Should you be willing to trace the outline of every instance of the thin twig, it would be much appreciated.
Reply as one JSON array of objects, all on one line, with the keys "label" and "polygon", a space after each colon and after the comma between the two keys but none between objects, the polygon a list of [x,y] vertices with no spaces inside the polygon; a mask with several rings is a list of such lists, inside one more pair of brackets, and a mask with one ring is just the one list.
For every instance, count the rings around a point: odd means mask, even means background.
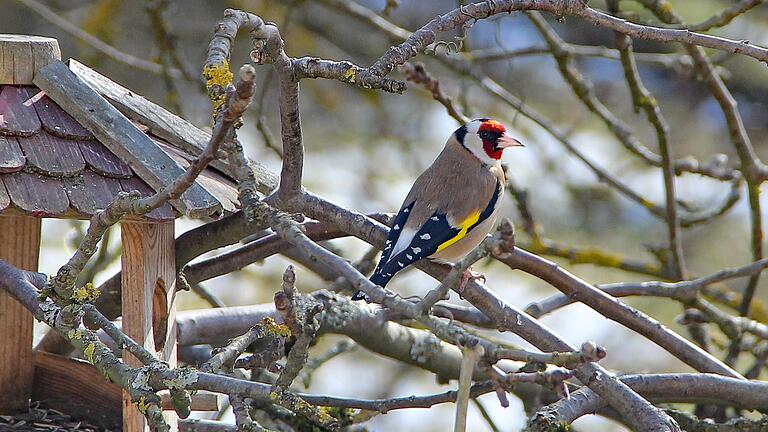
[{"label": "thin twig", "polygon": [[711,29],[728,25],[731,21],[755,7],[765,2],[765,0],[740,0],[721,12],[699,23],[685,26],[689,30],[699,32],[711,30]]},{"label": "thin twig", "polygon": [[[675,182],[674,162],[671,157],[669,127],[668,123],[662,114],[655,97],[647,90],[640,77],[635,59],[631,38],[618,32],[614,34],[615,43],[621,54],[621,61],[628,86],[631,92],[633,104],[636,110],[642,109],[655,130],[661,158],[661,163],[665,189],[666,205],[666,221],[668,230],[671,277],[676,280],[685,279],[687,275],[682,246],[680,220],[678,213]],[[610,11],[615,14],[619,12],[617,0],[608,1]]]},{"label": "thin twig", "polygon": [[[760,184],[765,178],[766,167],[758,157],[744,126],[743,120],[737,108],[736,101],[720,77],[714,70],[714,65],[699,46],[687,46],[686,49],[693,59],[703,78],[722,110],[726,121],[731,139],[741,162],[741,169],[747,184],[747,189],[750,207],[752,260],[757,261],[763,258],[763,242],[762,212],[759,194]],[[666,23],[683,25],[682,20],[671,5],[665,0],[640,0],[641,4],[650,10],[661,20]],[[756,290],[760,275],[756,273],[748,280],[739,310],[740,315],[747,316]],[[740,337],[730,343],[726,360],[726,364],[733,364],[739,354]]]},{"label": "thin twig", "polygon": [[447,113],[460,124],[468,123],[470,119],[461,113],[455,105],[450,97],[446,95],[440,87],[439,81],[430,75],[423,63],[419,62],[413,64],[407,63],[400,66],[400,70],[406,77],[406,79],[422,86],[431,93],[432,97],[446,108]]},{"label": "thin twig", "polygon": [[484,354],[483,346],[476,344],[474,346],[462,348],[463,355],[462,360],[456,400],[456,411],[454,425],[454,432],[464,432],[466,429],[468,404],[470,396],[471,384],[476,364]]}]

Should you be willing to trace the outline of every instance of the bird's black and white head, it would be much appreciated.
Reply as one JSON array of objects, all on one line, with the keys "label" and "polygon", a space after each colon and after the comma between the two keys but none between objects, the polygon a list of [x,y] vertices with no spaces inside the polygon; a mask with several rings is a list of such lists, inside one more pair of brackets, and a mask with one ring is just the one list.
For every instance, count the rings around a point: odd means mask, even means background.
[{"label": "bird's black and white head", "polygon": [[483,118],[470,121],[455,131],[454,136],[459,143],[485,164],[493,165],[498,164],[505,148],[512,147],[519,147],[524,146],[516,139],[507,135],[505,126],[498,121],[490,119]]}]

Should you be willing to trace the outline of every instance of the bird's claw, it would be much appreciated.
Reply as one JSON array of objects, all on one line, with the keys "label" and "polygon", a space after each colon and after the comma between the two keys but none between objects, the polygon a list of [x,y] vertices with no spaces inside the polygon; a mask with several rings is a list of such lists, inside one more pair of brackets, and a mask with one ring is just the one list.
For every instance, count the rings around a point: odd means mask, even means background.
[{"label": "bird's claw", "polygon": [[459,293],[463,292],[467,284],[471,281],[480,280],[484,283],[486,282],[486,276],[483,274],[475,271],[470,268],[468,268],[463,271],[458,289]]}]

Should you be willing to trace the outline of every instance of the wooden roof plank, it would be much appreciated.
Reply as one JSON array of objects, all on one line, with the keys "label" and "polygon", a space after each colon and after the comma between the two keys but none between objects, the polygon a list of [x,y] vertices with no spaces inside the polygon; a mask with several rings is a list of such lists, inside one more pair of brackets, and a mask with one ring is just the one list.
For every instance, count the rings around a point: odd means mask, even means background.
[{"label": "wooden roof plank", "polygon": [[89,167],[95,172],[105,176],[116,178],[129,178],[134,175],[129,166],[108,150],[101,142],[95,141],[78,141],[78,145],[85,160]]},{"label": "wooden roof plank", "polygon": [[33,171],[56,177],[70,177],[82,172],[85,167],[85,161],[78,147],[77,142],[53,136],[43,130],[38,134],[28,137],[17,137],[19,144],[27,160],[27,167]]},{"label": "wooden roof plank", "polygon": [[[129,164],[133,170],[155,190],[161,189],[183,174],[182,168],[114,107],[80,79],[61,62],[54,62],[38,71],[34,81],[47,95],[86,128],[113,153]],[[221,205],[214,196],[196,182],[180,198],[172,203],[184,214],[195,217],[207,217],[212,214],[221,212]]]},{"label": "wooden roof plank", "polygon": [[[239,206],[239,197],[236,183],[214,169],[207,168],[198,176],[198,181],[219,200],[222,204],[223,209],[227,212],[232,213],[238,210]],[[186,169],[194,158],[157,137],[150,136],[158,145],[184,168]]]},{"label": "wooden roof plank", "polygon": [[198,178],[201,184],[215,196],[221,203],[225,212],[230,213],[234,213],[240,208],[238,191],[236,185],[230,185],[228,179],[224,179],[222,175],[212,170],[204,170]]},{"label": "wooden roof plank", "polygon": [[59,215],[65,213],[69,207],[69,200],[60,179],[21,171],[10,174],[2,174],[1,177],[13,204],[34,217],[46,217]]},{"label": "wooden roof plank", "polygon": [[26,163],[26,159],[20,147],[16,138],[14,137],[0,135],[0,173],[9,173],[18,171],[22,169]]},{"label": "wooden roof plank", "polygon": [[[128,117],[139,121],[149,127],[152,133],[168,141],[185,151],[196,156],[200,154],[207,145],[210,136],[182,118],[177,116],[158,105],[110,80],[92,69],[70,58],[69,67],[74,73],[100,94],[106,98]],[[221,160],[213,164],[225,172],[229,172],[230,167]]]},{"label": "wooden roof plank", "polygon": [[31,105],[24,103],[28,101],[27,93],[23,87],[7,85],[0,87],[0,134],[6,135],[23,136],[30,136],[35,134],[41,129],[41,123],[35,110]]},{"label": "wooden roof plank", "polygon": [[[194,156],[198,156],[207,145],[210,139],[210,134],[199,129],[192,124],[168,111],[162,107],[134,93],[75,60],[69,59],[69,68],[79,77],[95,90],[107,99],[129,118],[138,120],[149,127],[151,133]],[[264,194],[269,194],[278,187],[278,175],[254,160],[254,170],[258,178],[258,191]],[[211,166],[234,178],[231,167],[223,161],[217,160],[212,162]]]},{"label": "wooden roof plank", "polygon": [[123,189],[118,179],[103,177],[89,170],[85,170],[82,174],[75,177],[63,179],[64,185],[71,204],[74,209],[83,214],[91,216],[98,210],[102,210],[106,208]]},{"label": "wooden roof plank", "polygon": [[36,110],[44,130],[55,136],[67,139],[80,140],[93,140],[94,136],[57,105],[46,95],[32,104]]}]

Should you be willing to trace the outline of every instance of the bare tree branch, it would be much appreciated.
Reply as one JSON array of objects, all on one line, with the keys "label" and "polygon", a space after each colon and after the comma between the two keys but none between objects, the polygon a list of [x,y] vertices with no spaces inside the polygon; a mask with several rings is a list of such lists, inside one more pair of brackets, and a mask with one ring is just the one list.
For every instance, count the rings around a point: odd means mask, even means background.
[{"label": "bare tree branch", "polygon": [[[768,265],[768,258],[739,267],[723,269],[713,274],[692,280],[671,283],[655,281],[636,283],[621,283],[597,285],[597,287],[615,297],[636,296],[653,296],[666,297],[684,300],[688,300],[694,297],[700,290],[709,285],[733,278],[748,276],[763,271]],[[557,294],[539,302],[533,303],[526,307],[526,312],[537,318],[552,312],[562,307],[572,304],[576,300],[563,294]]]}]

